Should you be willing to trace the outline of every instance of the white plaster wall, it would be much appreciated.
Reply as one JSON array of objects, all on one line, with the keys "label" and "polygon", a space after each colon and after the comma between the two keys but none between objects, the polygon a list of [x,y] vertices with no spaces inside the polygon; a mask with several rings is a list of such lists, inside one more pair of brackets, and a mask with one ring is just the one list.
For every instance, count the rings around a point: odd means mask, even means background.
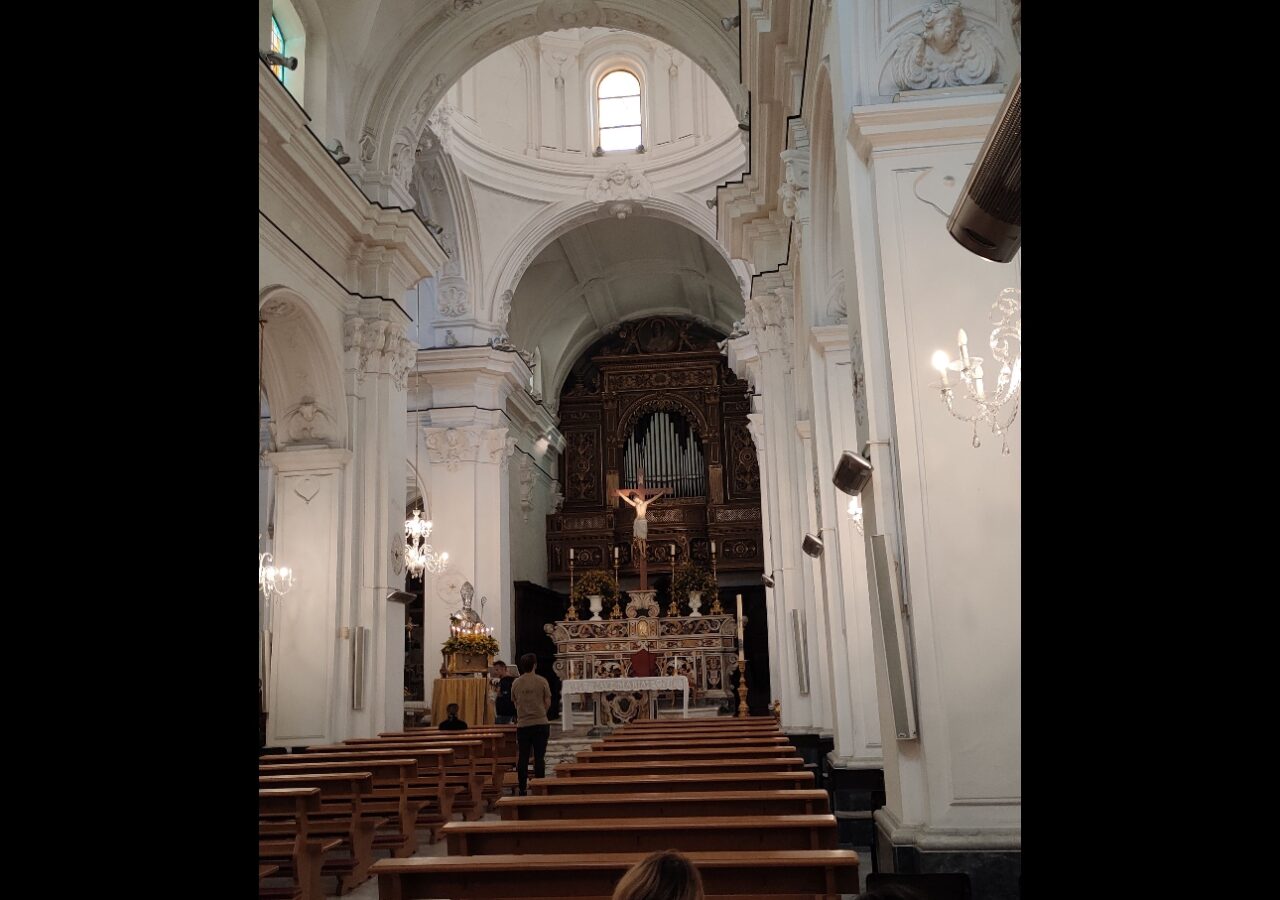
[{"label": "white plaster wall", "polygon": [[938,825],[979,822],[998,826],[1020,823],[1021,772],[1020,655],[1021,419],[1009,430],[1010,456],[1000,454],[1000,442],[988,434],[979,449],[971,446],[971,428],[949,415],[932,384],[938,379],[928,360],[937,348],[955,352],[956,329],[963,327],[971,334],[971,353],[991,357],[984,347],[990,306],[1004,287],[1020,287],[1020,256],[1008,265],[990,263],[964,250],[946,233],[944,217],[926,199],[936,200],[963,183],[978,146],[972,144],[893,154],[876,160],[873,165],[883,252],[885,303],[900,467],[905,589],[911,605],[921,730],[925,743],[931,818]]},{"label": "white plaster wall", "polygon": [[[551,511],[549,507],[549,480],[542,470],[546,462],[530,456],[526,441],[521,441],[511,462],[512,481],[511,490],[510,515],[511,567],[513,581],[527,581],[547,587],[546,528],[546,517]],[[530,504],[527,509],[521,504],[521,488],[522,468],[526,466],[531,481]]]}]

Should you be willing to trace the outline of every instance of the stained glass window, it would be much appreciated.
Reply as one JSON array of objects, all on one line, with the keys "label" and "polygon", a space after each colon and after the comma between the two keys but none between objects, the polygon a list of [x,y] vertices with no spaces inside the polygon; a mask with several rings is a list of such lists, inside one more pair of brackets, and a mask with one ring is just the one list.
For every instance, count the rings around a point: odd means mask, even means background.
[{"label": "stained glass window", "polygon": [[639,81],[635,75],[625,70],[614,70],[601,79],[597,90],[599,137],[599,146],[602,151],[634,150],[642,143],[641,128],[641,101]]},{"label": "stained glass window", "polygon": [[[284,55],[284,41],[281,29],[275,17],[271,17],[271,50],[277,54]],[[283,83],[284,81],[284,67],[278,65],[271,68],[276,77]]]}]

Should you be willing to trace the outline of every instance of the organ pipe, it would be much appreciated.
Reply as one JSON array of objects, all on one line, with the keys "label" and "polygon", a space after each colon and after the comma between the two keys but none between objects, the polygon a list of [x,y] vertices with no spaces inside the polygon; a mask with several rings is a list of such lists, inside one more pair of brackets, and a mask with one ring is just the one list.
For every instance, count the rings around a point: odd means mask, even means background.
[{"label": "organ pipe", "polygon": [[640,421],[629,437],[624,450],[624,483],[635,486],[639,467],[644,469],[647,486],[669,488],[673,497],[700,497],[706,495],[707,477],[705,460],[698,437],[683,419],[665,412],[656,412]]}]

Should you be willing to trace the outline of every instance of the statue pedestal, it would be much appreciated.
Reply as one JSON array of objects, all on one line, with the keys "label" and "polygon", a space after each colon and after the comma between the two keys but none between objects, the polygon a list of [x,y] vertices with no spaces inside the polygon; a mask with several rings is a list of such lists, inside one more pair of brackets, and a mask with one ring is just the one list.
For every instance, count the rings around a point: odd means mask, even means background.
[{"label": "statue pedestal", "polygon": [[627,591],[629,599],[626,609],[626,617],[631,618],[636,618],[644,615],[654,617],[659,617],[659,608],[656,600],[657,590],[653,589]]}]

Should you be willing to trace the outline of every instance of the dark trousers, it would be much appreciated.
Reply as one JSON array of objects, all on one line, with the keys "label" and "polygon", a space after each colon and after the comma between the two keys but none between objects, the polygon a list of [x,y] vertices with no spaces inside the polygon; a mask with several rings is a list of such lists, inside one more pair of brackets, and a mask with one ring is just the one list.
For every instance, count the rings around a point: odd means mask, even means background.
[{"label": "dark trousers", "polygon": [[527,793],[528,766],[531,750],[534,754],[535,778],[545,778],[545,755],[550,733],[550,724],[540,724],[528,726],[518,727],[516,731],[519,750],[517,769],[519,789],[521,797]]}]

